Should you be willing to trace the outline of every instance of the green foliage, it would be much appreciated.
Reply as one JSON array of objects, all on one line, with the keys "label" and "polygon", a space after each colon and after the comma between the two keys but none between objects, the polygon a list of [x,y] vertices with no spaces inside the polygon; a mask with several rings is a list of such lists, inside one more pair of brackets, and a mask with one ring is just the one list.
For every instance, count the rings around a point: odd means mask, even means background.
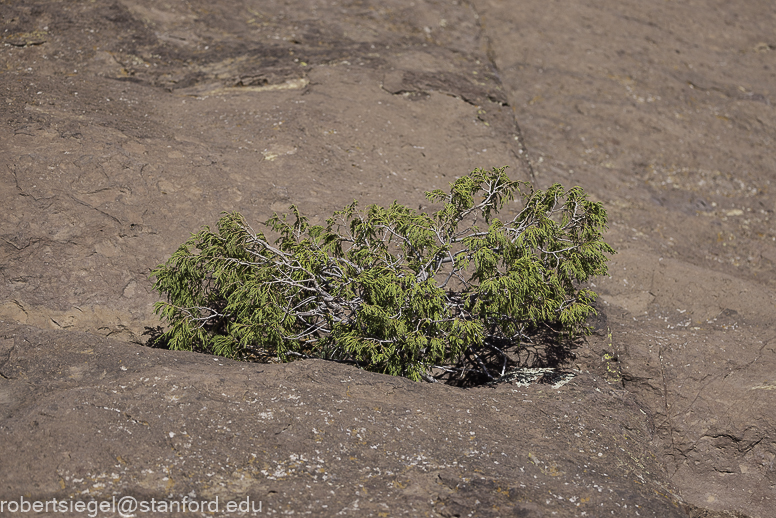
[{"label": "green foliage", "polygon": [[[285,361],[295,357],[315,357],[355,362],[369,370],[421,380],[435,366],[449,366],[468,359],[477,369],[486,369],[478,355],[484,348],[503,352],[495,344],[507,343],[519,347],[529,327],[552,323],[569,336],[586,332],[585,318],[593,312],[594,292],[578,286],[592,276],[606,274],[607,254],[615,253],[601,238],[607,222],[603,205],[589,201],[579,186],[567,191],[557,184],[544,191],[534,190],[528,184],[511,181],[502,167],[489,171],[478,169],[454,182],[449,193],[437,190],[425,194],[442,208],[432,214],[417,212],[396,202],[387,208],[373,205],[359,211],[356,201],[331,216],[323,227],[313,225],[292,206],[292,216],[274,216],[263,225],[275,236],[272,240],[251,228],[239,213],[224,214],[214,231],[207,227],[195,234],[162,265],[153,270],[154,288],[168,300],[155,304],[155,311],[171,325],[163,337],[171,349],[200,350],[238,359],[258,355]],[[519,198],[523,208],[508,222],[495,217],[506,203]]]}]

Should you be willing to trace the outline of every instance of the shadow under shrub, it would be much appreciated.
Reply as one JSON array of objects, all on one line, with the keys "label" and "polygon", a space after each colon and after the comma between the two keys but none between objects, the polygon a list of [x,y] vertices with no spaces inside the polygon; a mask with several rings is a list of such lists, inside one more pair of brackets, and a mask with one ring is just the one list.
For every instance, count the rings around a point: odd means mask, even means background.
[{"label": "shadow under shrub", "polygon": [[[431,381],[432,371],[454,372],[458,369],[477,369],[487,380],[504,373],[516,351],[542,326],[566,340],[587,332],[586,321],[596,294],[579,286],[592,276],[606,274],[607,254],[615,253],[602,239],[607,216],[602,204],[589,201],[579,186],[567,191],[557,183],[545,191],[535,190],[528,184],[510,180],[502,167],[489,171],[478,169],[453,183],[449,194],[437,189],[425,194],[442,208],[431,214],[417,212],[396,202],[387,208],[374,205],[360,211],[356,202],[333,214],[323,226],[310,225],[293,205],[291,217],[275,215],[263,225],[277,237],[271,240],[251,227],[239,213],[224,214],[214,231],[207,227],[195,234],[162,265],[153,270],[154,288],[168,300],[155,304],[155,310],[170,326],[160,338],[170,349],[199,350],[237,359],[286,361],[304,356],[351,362],[369,370]],[[496,216],[506,203],[519,198],[523,208],[506,222]]]}]

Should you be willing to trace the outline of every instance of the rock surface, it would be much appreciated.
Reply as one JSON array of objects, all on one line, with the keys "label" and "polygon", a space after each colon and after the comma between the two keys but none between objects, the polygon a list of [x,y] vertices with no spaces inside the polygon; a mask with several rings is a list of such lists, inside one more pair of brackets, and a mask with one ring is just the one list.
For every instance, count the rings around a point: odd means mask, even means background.
[{"label": "rock surface", "polygon": [[[221,2],[124,0],[112,2],[17,2],[0,5],[4,123],[0,129],[0,430],[0,498],[137,497],[255,499],[268,511],[385,516],[772,516],[776,498],[776,333],[776,197],[773,193],[776,62],[776,9],[769,1],[672,3],[495,1]],[[609,241],[617,249],[608,278],[593,281],[602,297],[596,331],[563,369],[578,374],[568,383],[469,389],[412,383],[318,361],[278,365],[245,364],[142,347],[147,329],[157,327],[148,273],[199,227],[213,224],[221,211],[238,210],[256,222],[295,203],[315,221],[352,201],[425,205],[424,192],[477,168],[510,165],[512,178],[582,186],[610,210]]]},{"label": "rock surface", "polygon": [[5,326],[2,334],[6,361],[2,367],[3,473],[3,494],[46,498],[70,496],[108,498],[115,494],[147,498],[183,498],[261,501],[265,511],[360,516],[464,516],[473,511],[482,516],[587,516],[613,513],[618,516],[686,516],[677,498],[665,484],[665,472],[650,448],[651,423],[628,392],[587,374],[558,389],[549,384],[511,385],[464,390],[440,384],[422,384],[319,360],[280,365],[245,364],[193,353],[162,351],[74,332],[44,331],[28,326]]},{"label": "rock surface", "polygon": [[606,352],[608,342],[598,346],[599,358],[616,357],[624,387],[638,397],[655,420],[658,447],[672,479],[685,499],[699,505],[762,517],[773,516],[776,502],[776,398],[772,397],[776,379],[776,240],[773,148],[776,131],[773,84],[776,77],[776,42],[773,30],[776,8],[768,2],[713,3],[553,2],[551,9],[531,1],[514,10],[507,2],[474,2],[493,43],[493,58],[515,110],[538,179],[578,183],[596,193],[610,210],[611,228],[609,238],[619,252],[610,265],[611,278],[596,282],[605,304],[614,352]]}]

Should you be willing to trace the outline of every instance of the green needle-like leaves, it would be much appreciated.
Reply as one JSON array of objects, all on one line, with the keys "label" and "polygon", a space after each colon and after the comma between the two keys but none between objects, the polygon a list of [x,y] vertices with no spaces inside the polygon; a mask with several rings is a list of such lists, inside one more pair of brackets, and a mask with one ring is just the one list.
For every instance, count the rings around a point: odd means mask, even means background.
[{"label": "green needle-like leaves", "polygon": [[[273,241],[251,228],[239,213],[223,214],[214,232],[207,227],[195,234],[162,265],[153,270],[154,288],[168,301],[155,304],[155,312],[170,325],[163,338],[171,349],[200,350],[238,359],[315,357],[354,362],[370,370],[421,380],[436,366],[451,366],[465,358],[478,360],[478,352],[496,340],[519,347],[527,329],[546,323],[558,326],[568,335],[587,332],[586,319],[592,312],[596,293],[578,286],[591,277],[606,274],[607,255],[615,251],[601,239],[606,226],[606,212],[601,204],[589,201],[579,186],[567,192],[557,183],[545,191],[534,191],[529,184],[511,181],[502,167],[487,171],[479,169],[453,183],[449,193],[438,190],[427,193],[428,200],[442,205],[433,214],[419,213],[396,202],[387,208],[373,205],[361,212],[355,202],[337,212],[322,226],[311,226],[294,205],[290,217],[275,215],[263,225],[277,237]],[[522,200],[522,210],[506,222],[496,217],[505,204],[516,199]],[[482,363],[471,366],[491,376]]]}]

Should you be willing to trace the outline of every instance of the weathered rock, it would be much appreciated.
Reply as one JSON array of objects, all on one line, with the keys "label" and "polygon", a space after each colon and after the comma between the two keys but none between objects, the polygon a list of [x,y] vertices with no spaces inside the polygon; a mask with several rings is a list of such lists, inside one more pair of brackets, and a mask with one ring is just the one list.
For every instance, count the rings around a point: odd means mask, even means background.
[{"label": "weathered rock", "polygon": [[[306,0],[268,3],[122,0],[110,3],[14,2],[0,5],[3,23],[0,77],[4,122],[0,129],[0,321],[4,321],[0,349],[0,497],[130,494],[161,498],[184,495],[257,498],[271,510],[327,514],[578,516],[772,516],[776,492],[773,316],[776,312],[776,253],[773,142],[775,138],[773,8],[770,2],[699,3],[593,2],[404,1],[331,3]],[[350,201],[426,205],[423,193],[473,169],[509,164],[514,178],[580,185],[609,208],[611,228],[607,239],[621,252],[612,259],[611,277],[593,281],[602,298],[595,332],[567,366],[580,374],[557,390],[545,385],[468,389],[420,385],[317,361],[285,365],[246,365],[128,345],[159,324],[151,311],[150,268],[164,261],[191,232],[215,221],[221,211],[238,210],[257,223],[295,203],[316,222]]]},{"label": "weathered rock", "polygon": [[635,394],[654,418],[660,451],[673,481],[684,498],[696,505],[761,517],[773,516],[776,505],[776,398],[770,397],[776,370],[773,325],[776,308],[776,278],[773,181],[774,157],[769,151],[776,137],[776,114],[774,110],[773,5],[767,2],[701,3],[688,4],[636,2],[521,2],[519,9],[505,2],[478,0],[473,3],[480,13],[510,104],[514,105],[538,182],[576,182],[597,195],[609,209],[612,223],[609,238],[620,253],[611,261],[611,278],[596,281],[608,319],[595,345],[603,362],[598,368],[616,378],[621,369],[624,387]]},{"label": "weathered rock", "polygon": [[[215,222],[220,212],[238,210],[256,224],[296,203],[315,223],[357,198],[362,203],[389,203],[398,198],[409,204],[427,205],[423,192],[446,184],[477,167],[512,166],[511,175],[523,179],[514,117],[487,56],[472,8],[460,5],[375,2],[358,8],[305,2],[272,3],[257,11],[238,2],[219,3],[215,13],[211,2],[179,2],[161,10],[155,1],[114,3],[3,5],[4,19],[15,20],[8,33],[46,32],[45,44],[9,48],[4,57],[8,72],[3,74],[8,122],[0,128],[4,165],[0,171],[0,202],[8,216],[0,222],[2,273],[0,316],[38,326],[82,330],[139,342],[145,327],[158,325],[150,309],[156,299],[146,275],[194,231]],[[434,25],[434,40],[423,28]]]},{"label": "weathered rock", "polygon": [[355,515],[465,516],[473,512],[485,516],[685,516],[682,506],[665,483],[666,474],[649,446],[652,424],[628,392],[590,375],[580,375],[558,388],[548,384],[506,385],[468,390],[364,372],[349,366],[316,360],[280,365],[246,364],[194,353],[162,351],[77,332],[43,331],[32,326],[2,325],[0,408],[0,494],[7,499],[24,495],[29,499],[107,499],[116,496],[180,500],[187,495],[201,500],[242,501],[247,497],[263,503],[265,512],[308,512],[316,516]]}]

